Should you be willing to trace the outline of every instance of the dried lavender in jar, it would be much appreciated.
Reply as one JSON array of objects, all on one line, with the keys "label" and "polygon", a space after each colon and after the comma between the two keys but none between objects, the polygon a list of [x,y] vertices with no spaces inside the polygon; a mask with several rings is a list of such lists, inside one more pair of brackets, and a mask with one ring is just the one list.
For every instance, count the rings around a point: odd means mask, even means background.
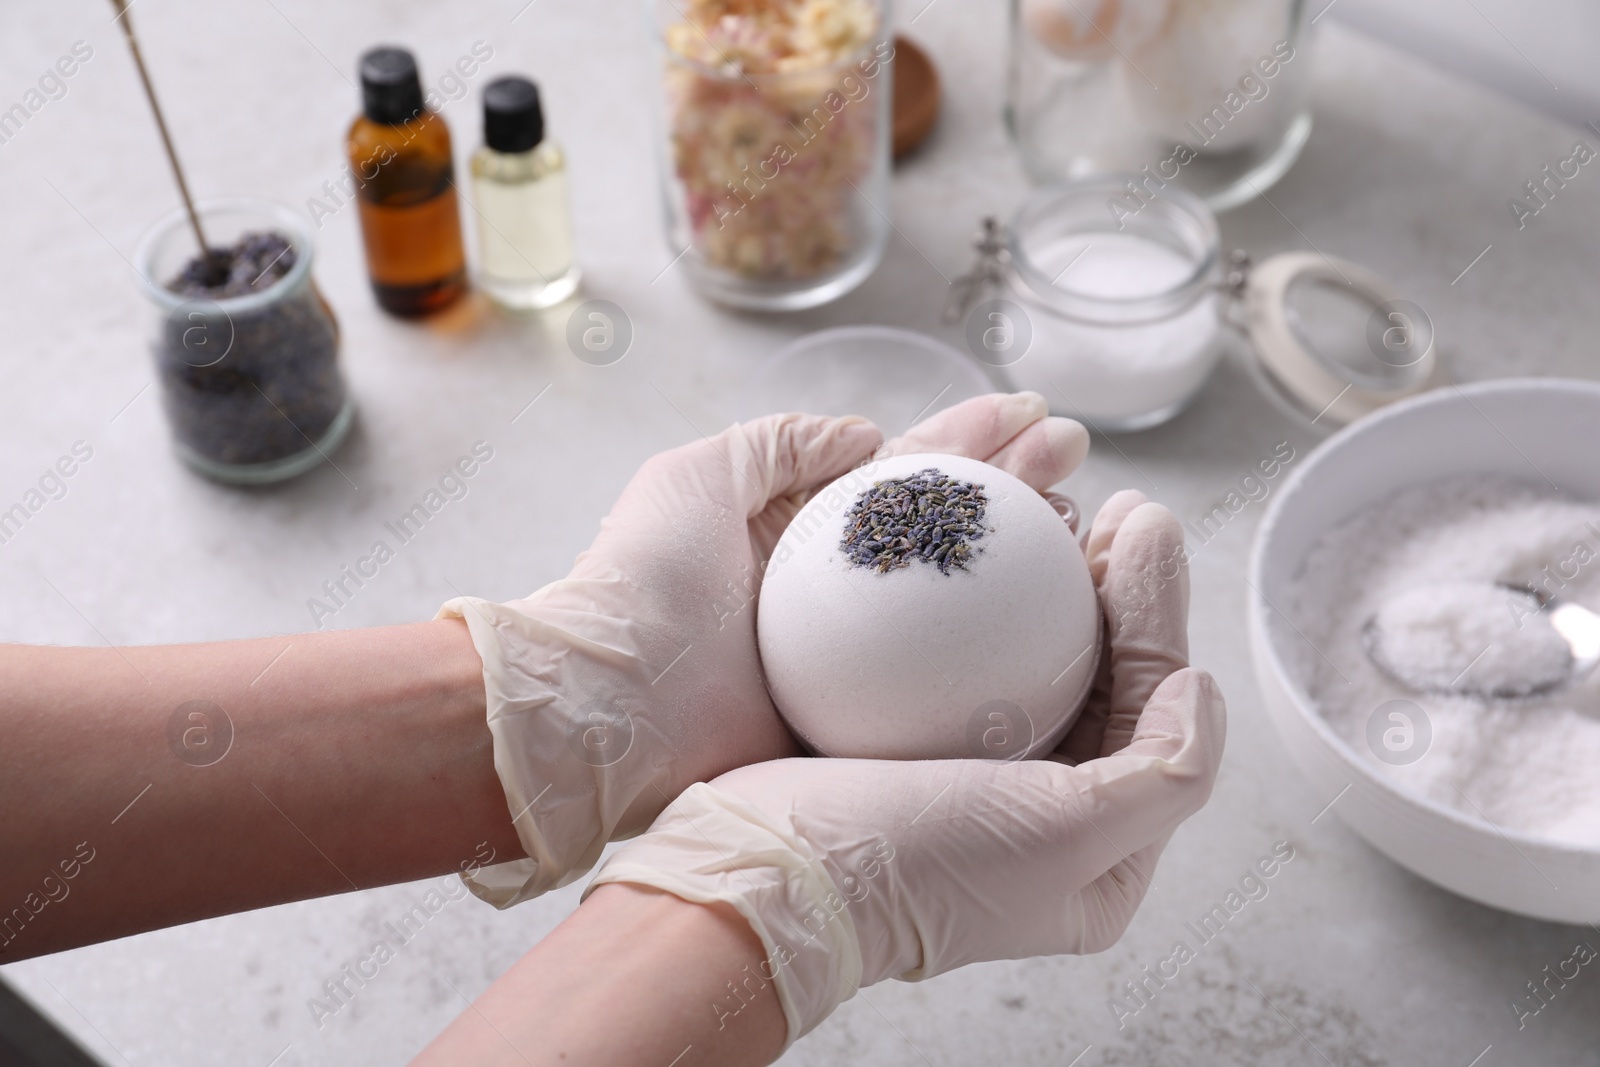
[{"label": "dried lavender in jar", "polygon": [[346,389],[337,365],[338,329],[331,312],[306,273],[259,306],[227,309],[223,302],[274,290],[294,268],[297,252],[289,240],[277,233],[246,233],[232,246],[192,258],[165,288],[187,299],[165,318],[156,358],[168,414],[178,441],[203,459],[230,466],[270,463],[306,452],[325,437],[346,403]]}]

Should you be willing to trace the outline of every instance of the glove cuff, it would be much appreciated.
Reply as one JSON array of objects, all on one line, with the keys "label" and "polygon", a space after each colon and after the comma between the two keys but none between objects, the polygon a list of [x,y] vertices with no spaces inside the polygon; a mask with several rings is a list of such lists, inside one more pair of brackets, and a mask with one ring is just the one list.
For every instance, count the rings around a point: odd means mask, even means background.
[{"label": "glove cuff", "polygon": [[[564,650],[568,661],[590,654],[591,644],[558,625],[507,605],[472,597],[457,597],[443,604],[436,618],[462,618],[482,660],[486,692],[487,720],[493,740],[494,763],[526,858],[484,867],[462,877],[472,893],[499,908],[506,908],[575,880],[595,864],[633,795],[618,778],[616,762],[599,749],[592,753],[578,745],[589,733],[627,733],[624,742],[632,744],[630,719],[608,707],[599,710],[571,707],[553,678],[558,670],[547,650]],[[616,649],[600,647],[599,655],[625,659]],[[621,731],[610,731],[611,717],[617,717]],[[627,635],[618,633],[617,644],[625,646]]]},{"label": "glove cuff", "polygon": [[621,882],[649,886],[698,904],[726,903],[746,919],[763,944],[767,956],[760,967],[760,980],[773,982],[787,1023],[786,1047],[812,1029],[859,989],[862,975],[861,947],[843,895],[821,862],[807,845],[754,807],[705,783],[691,785],[666,809],[647,833],[621,849],[605,864],[585,892],[585,897],[601,884]]}]

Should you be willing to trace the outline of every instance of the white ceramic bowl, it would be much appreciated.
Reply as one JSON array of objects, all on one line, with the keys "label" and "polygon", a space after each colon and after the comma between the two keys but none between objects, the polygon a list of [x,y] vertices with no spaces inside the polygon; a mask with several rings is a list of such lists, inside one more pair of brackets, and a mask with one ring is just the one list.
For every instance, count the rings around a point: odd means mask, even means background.
[{"label": "white ceramic bowl", "polygon": [[1249,626],[1257,676],[1270,715],[1292,758],[1317,793],[1334,803],[1330,811],[1393,860],[1432,882],[1483,904],[1542,919],[1570,922],[1600,922],[1600,850],[1563,845],[1491,825],[1401,789],[1336,734],[1287,665],[1292,632],[1272,605],[1287,603],[1290,586],[1310,548],[1324,531],[1404,488],[1447,477],[1483,473],[1551,482],[1576,499],[1600,500],[1600,383],[1557,379],[1514,379],[1441,389],[1395,405],[1354,423],[1318,447],[1290,477],[1270,506],[1256,538],[1250,568]]}]

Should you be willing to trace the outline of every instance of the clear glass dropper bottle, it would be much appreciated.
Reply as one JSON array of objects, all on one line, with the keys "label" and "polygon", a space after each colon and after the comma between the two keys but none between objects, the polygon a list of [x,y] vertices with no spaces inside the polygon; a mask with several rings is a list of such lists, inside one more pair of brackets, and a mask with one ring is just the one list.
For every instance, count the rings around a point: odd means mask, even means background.
[{"label": "clear glass dropper bottle", "polygon": [[475,152],[471,162],[481,248],[480,288],[498,304],[516,310],[544,308],[558,303],[576,291],[580,273],[574,259],[564,157],[558,145],[545,137],[543,117],[537,85],[525,78],[511,76],[498,79],[484,89],[484,145]]}]

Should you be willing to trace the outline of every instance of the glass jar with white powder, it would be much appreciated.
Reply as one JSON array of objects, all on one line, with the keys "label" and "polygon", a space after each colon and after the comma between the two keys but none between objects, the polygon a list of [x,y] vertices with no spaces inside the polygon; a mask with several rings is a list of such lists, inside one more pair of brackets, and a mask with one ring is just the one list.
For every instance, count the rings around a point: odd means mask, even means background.
[{"label": "glass jar with white powder", "polygon": [[975,269],[952,283],[946,321],[964,324],[968,350],[1015,388],[1040,392],[1056,413],[1076,418],[1097,432],[1132,432],[1157,426],[1176,416],[1198,395],[1226,349],[1237,343],[1247,371],[1267,398],[1291,417],[1325,431],[1443,382],[1430,320],[1423,309],[1361,265],[1315,252],[1280,253],[1254,265],[1242,250],[1222,259],[1216,217],[1197,196],[1173,187],[1132,215],[1107,209],[1127,175],[1110,174],[1042,188],[1003,226],[985,219]]},{"label": "glass jar with white powder", "polygon": [[1201,389],[1221,354],[1224,341],[1218,228],[1212,215],[1197,198],[1178,189],[1119,226],[1106,212],[1105,201],[1119,186],[1113,177],[1050,186],[1034,195],[1002,230],[990,223],[979,243],[980,263],[963,293],[968,347],[983,363],[1002,368],[1016,387],[1041,392],[1053,408],[1104,432],[1135,431],[1163,423],[1181,411]]}]

